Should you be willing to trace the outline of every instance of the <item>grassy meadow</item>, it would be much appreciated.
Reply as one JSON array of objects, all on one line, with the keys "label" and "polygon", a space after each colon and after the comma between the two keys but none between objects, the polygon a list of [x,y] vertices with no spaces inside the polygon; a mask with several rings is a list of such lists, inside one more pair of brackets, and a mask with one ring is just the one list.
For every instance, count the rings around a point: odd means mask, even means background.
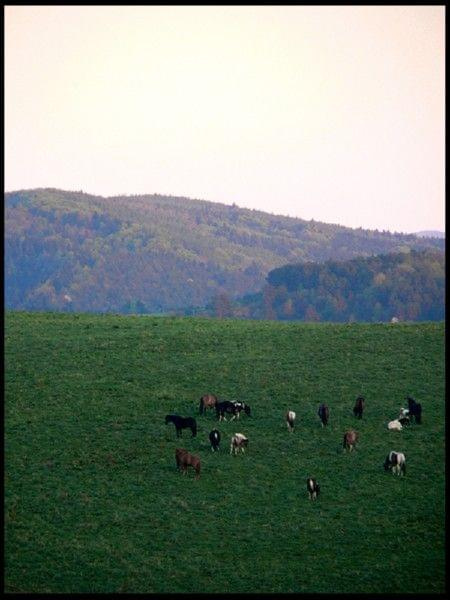
[{"label": "grassy meadow", "polygon": [[[5,321],[5,592],[265,593],[312,592],[343,593],[444,593],[445,460],[444,323],[334,325],[157,317],[6,312]],[[225,399],[243,400],[251,406],[252,416],[241,415],[239,422],[217,422],[213,413],[198,415],[199,397],[212,392]],[[423,405],[423,423],[398,432],[387,431],[386,422],[396,417],[408,394]],[[185,478],[176,470],[174,452],[177,445],[201,456],[202,476],[197,482],[191,469]],[[163,423],[168,412],[197,418],[198,437],[184,429],[182,441],[176,439],[174,426]],[[391,449],[406,453],[406,477],[397,477],[383,471],[384,458]],[[239,431],[250,437],[246,455],[229,456],[230,436]],[[352,426],[360,432],[360,443],[353,453],[342,452],[343,431]],[[322,488],[317,503],[308,500],[306,476],[316,477]],[[361,394],[367,399],[363,421],[355,421],[352,412],[355,398]],[[217,425],[222,435],[221,452],[210,451],[208,432]],[[330,406],[330,425],[323,429],[316,413],[321,401]],[[295,433],[289,433],[283,418],[287,408],[297,412]]]}]

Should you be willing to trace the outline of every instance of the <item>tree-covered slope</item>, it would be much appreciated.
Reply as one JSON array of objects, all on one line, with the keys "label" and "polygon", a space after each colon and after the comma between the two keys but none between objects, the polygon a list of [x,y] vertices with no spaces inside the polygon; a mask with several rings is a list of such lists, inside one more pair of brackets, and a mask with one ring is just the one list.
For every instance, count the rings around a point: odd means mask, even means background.
[{"label": "tree-covered slope", "polygon": [[249,317],[312,321],[332,321],[336,322],[359,321],[373,322],[390,320],[395,317],[401,320],[433,321],[445,319],[445,257],[443,252],[432,250],[412,251],[341,261],[327,261],[322,264],[314,263],[290,264],[273,270],[268,274],[267,283],[261,293],[245,297],[235,310],[237,314]]},{"label": "tree-covered slope", "polygon": [[343,260],[360,255],[367,256],[410,248],[444,248],[443,240],[350,228],[269,214],[263,212],[192,199],[157,195],[104,197],[52,189],[37,189],[12,192],[5,194],[5,299],[7,307],[17,309],[134,312],[163,312],[190,306],[203,306],[216,294],[227,293],[231,298],[260,290],[269,271],[284,264],[303,261],[323,261],[332,257]]}]

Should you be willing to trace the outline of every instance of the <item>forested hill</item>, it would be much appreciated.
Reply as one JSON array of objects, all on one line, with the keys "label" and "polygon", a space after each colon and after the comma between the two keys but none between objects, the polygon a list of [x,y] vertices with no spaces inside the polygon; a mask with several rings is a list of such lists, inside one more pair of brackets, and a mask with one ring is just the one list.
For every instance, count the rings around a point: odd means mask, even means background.
[{"label": "forested hill", "polygon": [[234,309],[237,315],[253,318],[264,318],[290,320],[346,322],[357,321],[373,322],[389,321],[394,317],[400,320],[423,321],[443,320],[445,316],[445,258],[443,252],[433,250],[413,251],[353,259],[347,262],[327,261],[323,264],[311,263],[286,265],[271,271],[268,275],[266,285],[261,293],[246,297]]},{"label": "forested hill", "polygon": [[444,248],[444,240],[358,229],[268,214],[263,212],[192,199],[157,195],[104,197],[52,189],[37,189],[6,193],[5,198],[5,299],[7,308],[34,310],[58,310],[132,312],[163,312],[193,306],[203,306],[215,295],[225,293],[231,298],[260,290],[269,271],[287,263],[307,261],[324,261],[331,258],[345,260],[359,255],[366,256],[415,248]]}]

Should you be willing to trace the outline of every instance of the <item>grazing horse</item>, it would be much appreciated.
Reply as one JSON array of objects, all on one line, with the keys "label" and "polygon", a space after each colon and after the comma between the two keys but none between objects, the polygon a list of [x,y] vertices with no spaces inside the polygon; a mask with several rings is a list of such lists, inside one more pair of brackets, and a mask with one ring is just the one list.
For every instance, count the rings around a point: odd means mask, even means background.
[{"label": "grazing horse", "polygon": [[307,486],[307,490],[309,495],[310,500],[316,500],[320,492],[320,487],[319,485],[314,478],[307,478],[306,482]]},{"label": "grazing horse", "polygon": [[241,411],[243,410],[244,411],[246,415],[250,416],[251,414],[251,410],[249,405],[244,402],[238,401],[234,401],[233,403],[235,407],[237,410],[237,418],[239,419]]},{"label": "grazing horse", "polygon": [[416,402],[413,398],[409,397],[407,397],[408,404],[409,414],[412,418],[413,415],[417,424],[421,424],[421,419],[422,409],[421,404]]},{"label": "grazing horse", "polygon": [[222,420],[227,420],[225,414],[226,413],[232,414],[234,419],[237,416],[238,410],[233,402],[226,400],[225,401],[217,402],[215,406],[217,416],[220,422]]},{"label": "grazing horse", "polygon": [[288,410],[285,416],[288,430],[288,431],[292,432],[294,428],[296,416],[296,414],[294,411]]},{"label": "grazing horse", "polygon": [[390,430],[395,430],[400,431],[402,430],[402,426],[401,422],[397,419],[389,422],[388,423],[387,428]]},{"label": "grazing horse", "polygon": [[326,426],[328,424],[329,416],[329,409],[327,405],[325,404],[321,404],[318,411],[318,415],[320,418],[322,423],[322,427]]},{"label": "grazing horse", "polygon": [[343,442],[343,446],[344,450],[347,449],[351,452],[353,449],[356,443],[359,439],[359,433],[353,430],[348,430],[344,435]]},{"label": "grazing horse", "polygon": [[385,471],[392,470],[392,474],[397,473],[397,475],[404,475],[406,472],[406,461],[404,453],[400,453],[393,451],[391,451],[386,458],[384,463],[384,467]]},{"label": "grazing horse", "polygon": [[197,434],[197,425],[195,419],[191,417],[186,417],[186,418],[176,415],[166,415],[165,420],[165,424],[168,424],[170,422],[174,423],[176,430],[176,434],[179,438],[182,434],[182,429],[186,428],[190,428],[192,433],[192,437],[195,437]]},{"label": "grazing horse", "polygon": [[206,394],[201,397],[200,400],[199,410],[200,414],[203,414],[206,410],[206,408],[210,408],[210,409],[215,407],[218,401],[218,399],[215,395],[211,394]]},{"label": "grazing horse", "polygon": [[361,396],[359,396],[356,400],[355,406],[354,406],[353,410],[354,416],[360,419],[362,419],[363,412],[365,403],[365,399]]},{"label": "grazing horse", "polygon": [[249,416],[251,413],[250,406],[243,402],[233,402],[226,400],[227,401],[218,402],[215,406],[217,415],[219,420],[226,420],[225,413],[232,414],[232,416],[230,420],[234,420],[237,416],[238,419],[242,410]]},{"label": "grazing horse", "polygon": [[190,466],[196,471],[196,479],[199,479],[200,475],[201,465],[199,457],[191,454],[185,449],[176,448],[175,453],[176,460],[177,468],[182,470],[183,474],[187,474],[187,467]]},{"label": "grazing horse", "polygon": [[231,437],[230,454],[237,454],[238,450],[240,449],[243,454],[244,452],[245,447],[248,447],[248,438],[241,433],[235,433],[235,435]]},{"label": "grazing horse", "polygon": [[220,438],[221,440],[220,432],[216,429],[215,429],[211,431],[209,435],[209,439],[211,444],[211,450],[214,451],[219,450]]}]

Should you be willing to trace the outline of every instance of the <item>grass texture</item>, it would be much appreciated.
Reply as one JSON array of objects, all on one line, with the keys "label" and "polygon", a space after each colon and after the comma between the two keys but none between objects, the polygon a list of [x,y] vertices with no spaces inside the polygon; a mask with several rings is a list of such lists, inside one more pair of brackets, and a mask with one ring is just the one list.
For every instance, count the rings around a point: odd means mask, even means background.
[{"label": "grass texture", "polygon": [[[316,592],[335,593],[444,593],[445,460],[444,323],[347,325],[103,315],[6,312],[5,323],[5,592],[263,593]],[[214,412],[198,415],[199,397],[206,392],[250,404],[252,416],[242,414],[238,422],[217,422]],[[386,423],[396,417],[408,394],[423,404],[423,423],[397,432],[387,430]],[[202,475],[197,482],[191,469],[186,477],[176,471],[174,448],[183,447],[202,458]],[[174,426],[163,423],[168,412],[197,418],[198,437],[184,429],[181,441],[176,439]],[[383,462],[390,449],[406,453],[407,475],[399,478],[383,471]],[[249,449],[244,455],[229,456],[230,436],[237,431],[249,436]],[[356,451],[346,454],[341,447],[344,430],[353,427],[361,434]],[[310,502],[306,489],[306,477],[314,476],[322,487],[318,501]],[[212,453],[207,434],[216,426],[222,434],[221,451]],[[316,412],[321,401],[330,405],[330,426],[322,428]],[[357,422],[351,411],[359,394],[367,398],[364,418]],[[289,434],[283,417],[288,408],[297,412],[296,430]]]}]

